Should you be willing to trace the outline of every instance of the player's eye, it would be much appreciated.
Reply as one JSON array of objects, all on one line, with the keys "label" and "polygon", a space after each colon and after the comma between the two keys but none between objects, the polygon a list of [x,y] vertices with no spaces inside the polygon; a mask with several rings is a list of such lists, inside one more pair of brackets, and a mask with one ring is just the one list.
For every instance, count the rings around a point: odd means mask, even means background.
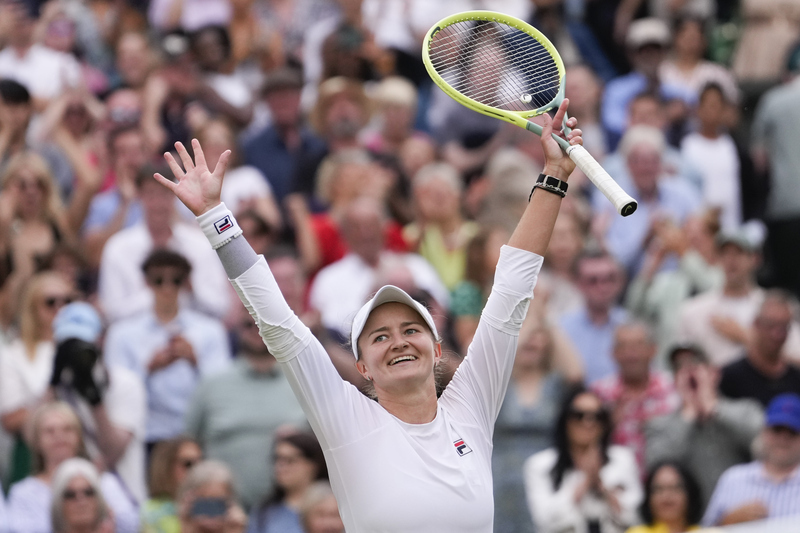
[{"label": "player's eye", "polygon": [[411,335],[416,333],[420,331],[419,330],[415,328],[409,328],[405,330],[405,334],[407,335]]},{"label": "player's eye", "polygon": [[388,336],[384,334],[379,334],[381,335],[378,335],[374,338],[373,342],[382,342],[388,338]]}]

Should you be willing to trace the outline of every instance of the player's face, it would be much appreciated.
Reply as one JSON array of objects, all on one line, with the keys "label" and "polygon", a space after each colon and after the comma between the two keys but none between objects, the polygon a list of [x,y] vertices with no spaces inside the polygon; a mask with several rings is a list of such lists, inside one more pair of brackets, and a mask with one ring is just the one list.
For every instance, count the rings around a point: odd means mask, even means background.
[{"label": "player's face", "polygon": [[441,346],[434,341],[431,331],[417,312],[405,304],[397,303],[386,303],[373,310],[368,319],[358,340],[360,357],[357,366],[362,375],[373,381],[379,400],[382,392],[394,394],[417,390],[421,387],[435,387],[433,367],[441,357]]}]

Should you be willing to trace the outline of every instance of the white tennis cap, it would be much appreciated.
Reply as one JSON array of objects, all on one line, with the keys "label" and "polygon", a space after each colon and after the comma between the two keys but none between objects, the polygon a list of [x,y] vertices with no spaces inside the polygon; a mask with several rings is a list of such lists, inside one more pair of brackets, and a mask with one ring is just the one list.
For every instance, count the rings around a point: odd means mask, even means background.
[{"label": "white tennis cap", "polygon": [[434,337],[438,339],[438,333],[432,317],[430,313],[426,307],[412,298],[404,291],[396,286],[386,285],[377,291],[373,297],[359,310],[354,319],[351,330],[351,340],[352,350],[356,358],[358,358],[358,352],[357,341],[372,311],[379,306],[386,303],[395,302],[404,304],[410,307],[421,315],[423,319],[432,332]]}]

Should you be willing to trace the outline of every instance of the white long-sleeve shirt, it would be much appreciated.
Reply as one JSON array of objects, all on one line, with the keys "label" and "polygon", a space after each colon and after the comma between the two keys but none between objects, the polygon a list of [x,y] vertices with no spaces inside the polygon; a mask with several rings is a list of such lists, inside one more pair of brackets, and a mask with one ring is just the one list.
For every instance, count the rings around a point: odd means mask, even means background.
[{"label": "white long-sleeve shirt", "polygon": [[630,449],[620,446],[611,446],[608,450],[608,461],[600,470],[600,478],[604,486],[614,493],[620,505],[620,513],[615,515],[608,504],[590,492],[577,502],[574,495],[586,475],[577,469],[566,470],[558,490],[554,490],[551,472],[557,460],[557,450],[551,448],[533,455],[524,463],[524,479],[527,499],[534,523],[540,533],[554,533],[568,531],[576,533],[587,533],[587,520],[594,519],[599,520],[603,532],[621,532],[638,522],[637,509],[642,500],[643,494],[635,457]]},{"label": "white long-sleeve shirt", "polygon": [[493,508],[491,461],[493,427],[507,388],[517,344],[517,338],[543,259],[535,254],[504,246],[495,276],[495,283],[468,354],[440,398],[435,419],[427,424],[406,424],[340,378],[323,347],[288,308],[263,257],[232,282],[242,300],[256,320],[266,345],[279,361],[322,446],[342,518],[347,532],[484,533],[492,532]]}]

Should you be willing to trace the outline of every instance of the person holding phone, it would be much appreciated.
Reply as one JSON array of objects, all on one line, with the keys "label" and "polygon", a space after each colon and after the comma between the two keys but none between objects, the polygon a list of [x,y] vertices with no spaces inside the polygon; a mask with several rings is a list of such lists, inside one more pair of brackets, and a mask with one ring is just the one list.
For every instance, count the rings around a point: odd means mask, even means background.
[{"label": "person holding phone", "polygon": [[247,525],[247,518],[243,510],[236,501],[233,476],[225,464],[217,461],[207,460],[199,463],[193,467],[181,485],[178,492],[178,508],[181,533],[244,533]]},{"label": "person holding phone", "polygon": [[[233,215],[220,200],[220,191],[230,152],[224,152],[213,172],[208,168],[200,143],[193,140],[194,162],[183,144],[175,144],[185,171],[171,154],[164,154],[178,182],[156,173],[156,180],[169,189],[198,217],[198,222],[218,254],[238,294],[258,324],[266,345],[282,366],[323,448],[332,484],[347,532],[492,532],[493,506],[491,463],[493,429],[511,372],[519,334],[568,181],[575,165],[552,137],[553,123],[562,124],[569,104],[566,99],[553,119],[545,114],[542,146],[546,159],[543,174],[553,177],[536,184],[519,225],[501,251],[493,288],[468,353],[442,395],[437,399],[435,367],[443,357],[438,333],[430,312],[398,287],[384,286],[356,313],[350,335],[357,370],[373,386],[375,402],[341,379],[324,348],[286,304],[264,258],[259,258],[242,236]],[[572,145],[582,144],[581,131],[574,128],[566,137]],[[575,128],[578,120],[570,118],[565,125]]]}]

